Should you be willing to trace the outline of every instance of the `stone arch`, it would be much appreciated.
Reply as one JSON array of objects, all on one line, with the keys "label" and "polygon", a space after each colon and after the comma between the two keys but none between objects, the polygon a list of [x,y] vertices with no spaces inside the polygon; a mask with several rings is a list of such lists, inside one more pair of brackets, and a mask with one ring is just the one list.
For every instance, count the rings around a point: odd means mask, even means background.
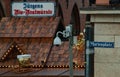
[{"label": "stone arch", "polygon": [[73,35],[78,35],[80,32],[80,20],[79,11],[77,5],[78,4],[74,4],[71,14],[71,17],[70,22],[73,26]]}]

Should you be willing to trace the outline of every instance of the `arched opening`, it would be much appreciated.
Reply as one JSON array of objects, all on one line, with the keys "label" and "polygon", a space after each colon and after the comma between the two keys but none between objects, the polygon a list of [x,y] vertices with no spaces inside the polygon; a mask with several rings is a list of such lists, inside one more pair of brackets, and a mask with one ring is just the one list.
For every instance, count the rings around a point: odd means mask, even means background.
[{"label": "arched opening", "polygon": [[[58,2],[56,9],[56,13],[57,11],[56,16],[60,17],[60,21],[58,25],[57,32],[59,31],[63,32],[64,29],[65,31],[64,20],[62,9],[59,3]],[[58,36],[60,37],[62,41],[66,41],[67,39],[62,36],[64,35],[60,34]]]},{"label": "arched opening", "polygon": [[58,12],[57,10],[58,14],[57,17],[58,15],[61,19],[61,23],[64,23],[64,21],[62,9],[59,3],[58,6]]},{"label": "arched opening", "polygon": [[73,48],[76,50],[73,52],[76,52],[78,57],[75,59],[73,59],[73,62],[76,62],[74,63],[82,66],[85,66],[84,61],[85,63],[85,57],[84,53],[85,47],[84,34],[79,32],[81,32],[80,29],[81,31],[80,27],[81,29],[80,24],[80,17],[78,8],[76,4],[75,4],[72,10],[71,16],[71,20],[70,23],[72,24],[73,32],[73,44],[74,42]]},{"label": "arched opening", "polygon": [[2,17],[5,17],[5,15],[3,7],[1,1],[0,4],[0,21]]},{"label": "arched opening", "polygon": [[[56,34],[58,31],[63,32],[65,30],[65,26],[63,24],[61,19],[58,25],[58,29],[57,27]],[[64,35],[60,34],[58,35],[62,41],[68,41],[68,39],[62,36]]]},{"label": "arched opening", "polygon": [[73,26],[73,35],[75,36],[79,34],[80,32],[80,21],[79,12],[76,4],[75,4],[72,11],[71,17],[71,21],[70,22]]}]

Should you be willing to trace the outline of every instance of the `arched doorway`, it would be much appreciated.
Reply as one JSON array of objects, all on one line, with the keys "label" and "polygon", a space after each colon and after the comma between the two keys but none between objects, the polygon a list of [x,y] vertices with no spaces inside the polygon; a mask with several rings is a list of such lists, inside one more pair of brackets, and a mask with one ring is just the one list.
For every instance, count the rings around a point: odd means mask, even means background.
[{"label": "arched doorway", "polygon": [[85,63],[85,44],[84,33],[81,33],[80,29],[81,31],[80,22],[80,18],[79,11],[76,3],[73,7],[71,15],[71,19],[70,23],[72,24],[73,32],[73,36],[74,38],[73,39],[74,43],[73,48],[76,50],[73,52],[77,52],[78,58],[72,60],[78,65],[81,65],[84,69]]}]

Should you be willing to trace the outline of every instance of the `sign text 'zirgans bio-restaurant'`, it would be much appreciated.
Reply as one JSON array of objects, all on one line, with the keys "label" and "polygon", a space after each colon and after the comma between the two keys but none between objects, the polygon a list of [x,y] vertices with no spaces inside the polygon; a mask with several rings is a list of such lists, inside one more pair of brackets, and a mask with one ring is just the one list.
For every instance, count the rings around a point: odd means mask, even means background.
[{"label": "sign text 'zirgans bio-restaurant'", "polygon": [[12,16],[53,16],[55,11],[54,8],[54,3],[52,2],[37,2],[39,3],[33,2],[15,2],[13,3],[12,4]]}]

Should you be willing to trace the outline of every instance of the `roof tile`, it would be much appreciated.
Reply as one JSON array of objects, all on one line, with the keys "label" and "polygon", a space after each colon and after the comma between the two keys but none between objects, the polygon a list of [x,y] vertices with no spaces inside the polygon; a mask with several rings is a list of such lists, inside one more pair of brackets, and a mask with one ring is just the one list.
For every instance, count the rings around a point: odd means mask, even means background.
[{"label": "roof tile", "polygon": [[[47,57],[48,59],[47,66],[48,65],[69,65],[69,54],[68,50],[69,46],[68,47],[69,43],[70,42],[66,42],[61,45],[62,46],[56,47],[58,46],[53,46],[52,51],[51,48],[52,44],[52,40],[53,38],[59,22],[59,18],[56,18],[51,17],[47,18],[13,18],[5,19],[3,18],[2,22],[0,24],[0,29],[1,29],[0,33],[0,37],[22,37],[20,38],[12,38],[4,39],[0,41],[0,49],[1,47],[0,54],[0,58],[2,57],[7,50],[11,45],[11,43],[15,42],[22,50],[22,51],[26,53],[31,54],[31,63],[37,65],[41,65],[41,61],[43,60],[46,61]],[[4,62],[0,62],[0,65],[11,65],[18,64],[18,62],[19,61],[10,59],[10,60]],[[73,51],[74,55],[74,57],[73,55],[75,61],[79,61],[79,64],[82,63],[84,57],[81,58],[83,59],[77,59],[80,58],[80,54],[79,56],[78,53],[79,52]],[[50,53],[49,59],[48,57],[50,49],[51,51],[51,55]],[[30,38],[21,38],[23,37],[32,37]],[[39,38],[33,38],[35,37],[41,37]],[[16,54],[15,56],[17,56]]]},{"label": "roof tile", "polygon": [[[36,18],[34,18],[30,17],[32,18],[28,17],[29,18],[14,18],[16,17],[8,18],[10,17],[6,18],[7,17],[3,18],[2,19],[0,23],[0,37],[53,37],[55,33],[55,31],[59,22],[60,18],[58,17],[54,17],[56,18],[52,17]],[[54,24],[54,28],[53,26]]]},{"label": "roof tile", "polygon": [[[41,61],[43,60],[47,60],[46,59],[50,50],[52,44],[51,39],[53,38],[40,38],[42,39],[38,38],[25,38],[27,39],[23,38],[25,39],[17,38],[19,39],[15,38],[14,39],[10,38],[12,39],[3,39],[3,43],[4,41],[3,45],[1,39],[0,41],[0,45],[2,49],[0,51],[1,55],[0,53],[0,57],[1,59],[4,53],[5,55],[5,51],[6,52],[9,47],[10,49],[11,44],[10,43],[14,42],[12,41],[16,42],[16,44],[21,48],[19,49],[26,50],[24,52],[28,53],[26,54],[31,54],[32,58],[31,56],[31,62],[32,64],[41,65]],[[17,63],[13,64],[15,63],[11,63],[11,61],[12,59],[11,59],[6,62],[5,60],[5,63],[1,62],[0,61],[0,65],[5,65],[9,64],[13,65],[18,64],[16,61],[18,60],[15,61],[13,61]],[[16,56],[17,58],[17,55],[13,55]]]},{"label": "roof tile", "polygon": [[6,22],[11,19],[10,18],[10,17],[5,17],[1,19],[1,22]]},{"label": "roof tile", "polygon": [[[68,51],[69,46],[69,42],[67,41],[65,42],[60,46],[53,46],[52,51],[51,49],[51,54],[47,63],[47,65],[51,65],[52,62],[52,65],[69,65],[69,49]],[[79,64],[77,65],[84,65],[84,53],[83,52],[79,52],[79,51],[73,49],[73,61],[75,61]]]},{"label": "roof tile", "polygon": [[[69,43],[68,41],[64,42],[61,46],[53,46],[51,50],[52,43],[54,35],[56,31],[57,27],[58,24],[60,19],[56,17],[38,18],[17,18],[11,17],[13,18],[4,18],[1,20],[0,27],[0,37],[8,37],[8,40],[7,38],[3,39],[0,39],[0,49],[1,47],[0,54],[0,58],[2,57],[7,50],[7,48],[8,50],[13,42],[14,42],[21,48],[23,52],[30,54],[31,54],[31,63],[37,65],[41,65],[41,61],[43,60],[47,60],[48,59],[47,65],[69,65],[69,53],[68,49],[69,47]],[[83,52],[79,52],[75,50],[73,50],[73,61],[77,61],[80,66],[83,63],[84,59],[84,54]],[[18,64],[18,62],[19,61],[10,59],[10,60],[4,62],[0,62],[0,65],[6,65],[6,64],[10,65]],[[51,51],[51,53],[49,57],[48,57],[49,53],[50,49]],[[31,37],[29,38],[24,38],[26,37]],[[33,38],[35,37],[40,37],[38,38]],[[15,37],[19,37],[20,38],[15,38]],[[13,61],[14,63],[14,64],[12,63]],[[9,38],[12,37],[14,38]]]}]

